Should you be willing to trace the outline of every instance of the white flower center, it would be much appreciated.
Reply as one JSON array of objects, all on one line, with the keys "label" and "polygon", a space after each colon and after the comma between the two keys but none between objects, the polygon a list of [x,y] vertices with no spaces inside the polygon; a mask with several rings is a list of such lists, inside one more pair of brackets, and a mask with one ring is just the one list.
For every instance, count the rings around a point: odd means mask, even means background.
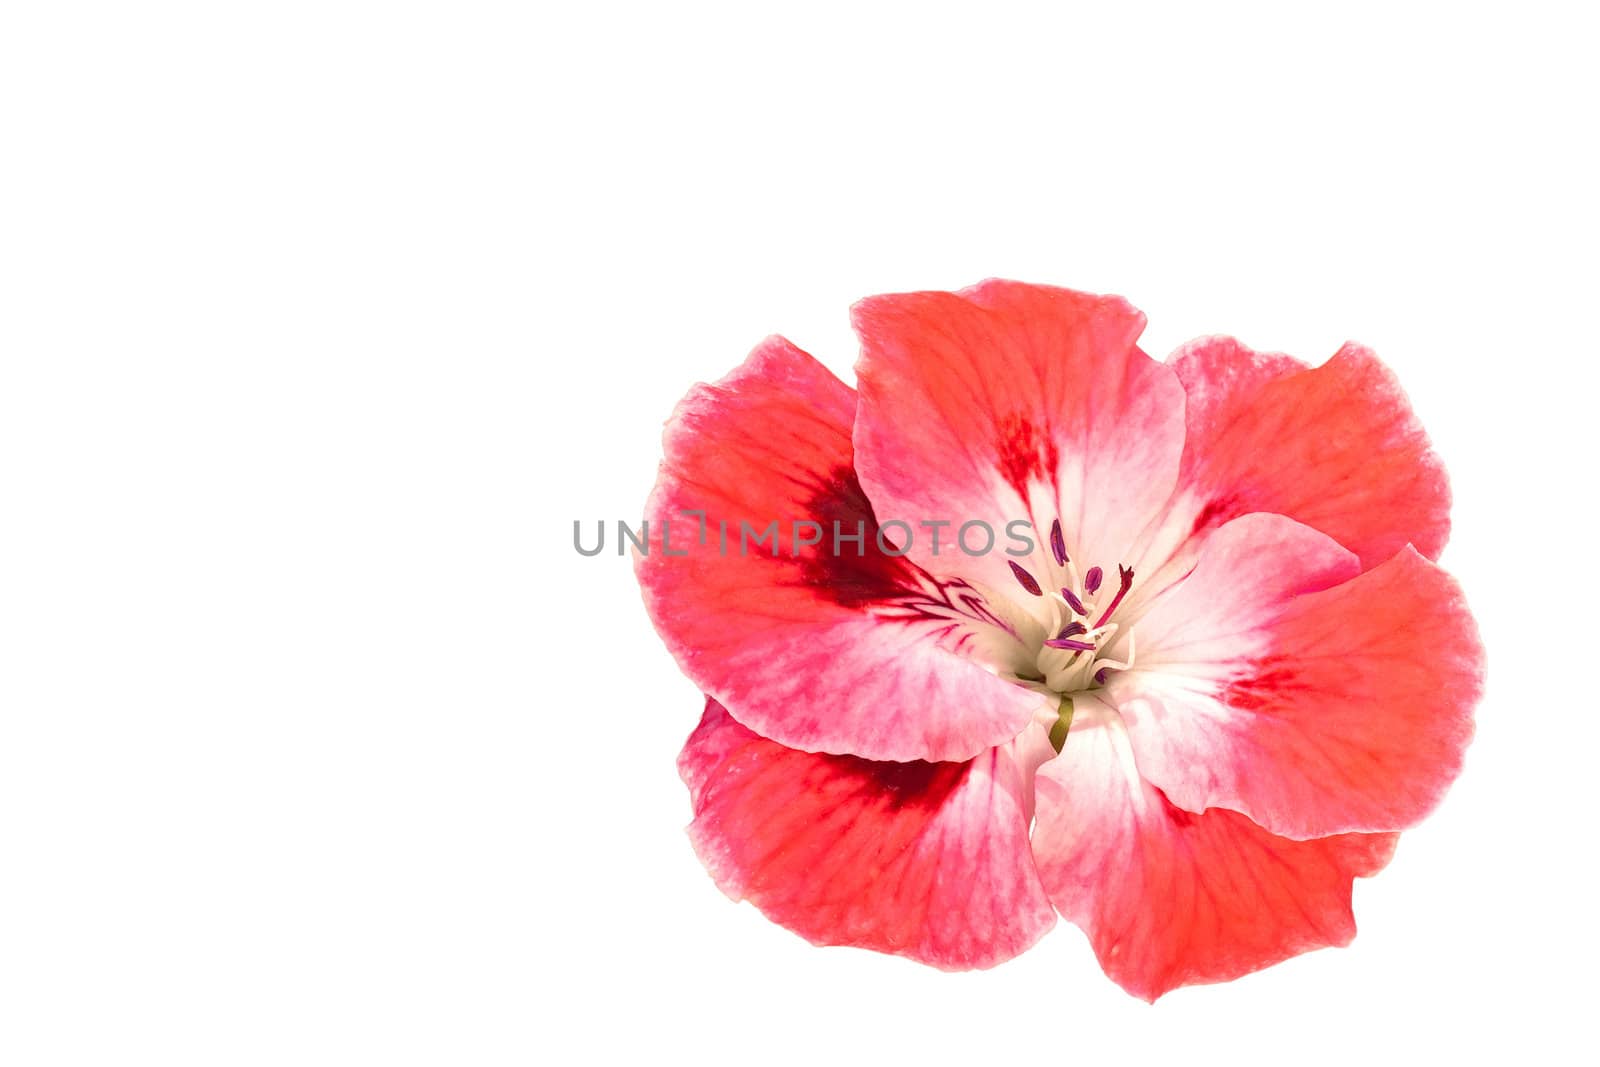
[{"label": "white flower center", "polygon": [[1133,632],[1126,633],[1124,659],[1113,659],[1106,653],[1116,640],[1121,627],[1111,619],[1131,588],[1134,575],[1133,569],[1118,565],[1116,582],[1108,583],[1101,567],[1095,565],[1080,575],[1075,562],[1068,558],[1058,521],[1052,525],[1050,544],[1057,566],[1064,569],[1067,585],[1047,592],[1030,572],[1014,562],[1010,566],[1019,584],[1029,593],[1044,600],[1046,637],[1035,656],[1035,670],[1040,681],[1031,682],[1031,687],[1055,694],[1068,695],[1104,684],[1108,671],[1130,669],[1135,663],[1136,647]]}]

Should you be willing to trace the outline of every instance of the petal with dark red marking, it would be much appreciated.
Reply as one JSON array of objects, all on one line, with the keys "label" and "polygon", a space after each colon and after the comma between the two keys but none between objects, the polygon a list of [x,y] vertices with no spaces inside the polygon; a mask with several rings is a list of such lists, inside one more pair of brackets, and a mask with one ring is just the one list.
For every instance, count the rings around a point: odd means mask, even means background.
[{"label": "petal with dark red marking", "polygon": [[[1064,584],[1059,556],[1087,565],[1120,563],[1167,500],[1175,483],[1183,444],[1183,391],[1175,373],[1136,348],[1145,317],[1120,298],[992,280],[960,293],[924,292],[868,298],[855,306],[852,317],[863,347],[857,366],[860,400],[854,431],[861,483],[879,513],[961,523],[979,519],[999,528],[1018,519],[1033,523],[1034,553],[1024,564],[1047,587]],[[970,562],[983,581],[995,588],[1011,588],[1004,555],[998,552]],[[922,538],[911,556],[928,565],[932,539]]]},{"label": "petal with dark red marking", "polygon": [[1178,986],[1230,980],[1315,948],[1348,944],[1355,934],[1350,894],[1353,877],[1375,874],[1391,857],[1397,834],[1349,834],[1299,842],[1274,836],[1240,814],[1220,808],[1197,814],[1179,809],[1141,778],[1126,733],[1114,714],[1092,697],[1082,697],[1060,756],[1040,768],[1037,777],[1035,860],[1048,894],[1062,915],[1085,931],[1106,974],[1129,992],[1151,1001]]},{"label": "petal with dark red marking", "polygon": [[1274,833],[1302,839],[1350,831],[1393,831],[1413,825],[1435,806],[1460,769],[1482,683],[1483,653],[1474,622],[1455,581],[1411,548],[1363,574],[1355,557],[1327,537],[1280,515],[1249,515],[1224,525],[1205,542],[1193,572],[1134,625],[1139,643],[1136,668],[1111,677],[1105,695],[1124,715],[1143,774],[1181,808],[1197,812],[1216,805],[1241,811]]},{"label": "petal with dark red marking", "polygon": [[899,954],[949,970],[990,967],[1025,951],[1054,924],[1054,914],[1032,863],[1028,836],[1032,770],[1051,750],[1036,738],[993,749],[965,763],[892,763],[800,752],[755,735],[709,700],[704,716],[679,757],[680,771],[691,792],[695,816],[689,832],[697,852],[720,887],[733,899],[748,899],[767,916],[816,944],[852,946]]},{"label": "petal with dark red marking", "polygon": [[[996,672],[1031,668],[1032,659],[1015,633],[1032,622],[1006,618],[1007,605],[991,610],[985,592],[959,579],[940,576],[897,556],[892,535],[879,547],[877,519],[855,478],[850,434],[855,395],[811,357],[778,337],[758,347],[745,364],[719,383],[691,390],[667,426],[660,475],[646,509],[651,544],[634,562],[650,616],[685,673],[746,725],[792,748],[855,754],[876,759],[967,759],[1018,734],[1041,698],[996,676]],[[823,531],[821,544],[807,545],[816,531],[795,523],[813,522]]]}]

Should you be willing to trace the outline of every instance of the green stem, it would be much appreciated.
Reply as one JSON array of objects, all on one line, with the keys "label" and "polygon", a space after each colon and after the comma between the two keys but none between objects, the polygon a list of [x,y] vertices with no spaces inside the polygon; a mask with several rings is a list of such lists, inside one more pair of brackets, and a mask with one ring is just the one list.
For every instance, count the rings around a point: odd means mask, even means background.
[{"label": "green stem", "polygon": [[1056,752],[1060,753],[1066,741],[1073,715],[1073,705],[1070,696],[1062,695],[1058,712],[1058,719],[1053,725],[1049,734],[1049,739]]}]

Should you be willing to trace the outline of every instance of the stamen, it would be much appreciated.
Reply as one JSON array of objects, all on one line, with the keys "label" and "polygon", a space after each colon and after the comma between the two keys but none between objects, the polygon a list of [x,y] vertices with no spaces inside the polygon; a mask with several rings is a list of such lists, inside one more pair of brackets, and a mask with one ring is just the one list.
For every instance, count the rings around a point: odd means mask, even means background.
[{"label": "stamen", "polygon": [[1132,663],[1101,659],[1096,661],[1097,672],[1108,669],[1117,671],[1130,669]]},{"label": "stamen", "polygon": [[1080,622],[1074,621],[1062,629],[1056,636],[1057,639],[1073,637],[1079,635],[1087,633],[1086,627]]},{"label": "stamen", "polygon": [[1051,549],[1058,566],[1064,566],[1068,561],[1060,519],[1056,518],[1052,523],[1050,538]]},{"label": "stamen", "polygon": [[1086,616],[1088,614],[1087,610],[1080,599],[1068,588],[1063,587],[1061,590],[1062,597],[1077,614]]},{"label": "stamen", "polygon": [[1059,649],[1068,649],[1080,651],[1095,651],[1096,647],[1095,643],[1065,638],[1046,640],[1043,644],[1048,647]]},{"label": "stamen", "polygon": [[1097,592],[1101,585],[1103,577],[1103,570],[1098,565],[1090,568],[1085,576],[1084,583],[1086,592],[1091,595]]},{"label": "stamen", "polygon": [[1105,623],[1113,613],[1131,587],[1134,574],[1133,569],[1119,565],[1120,589],[1094,625],[1097,627]]},{"label": "stamen", "polygon": [[1136,642],[1134,632],[1130,631],[1128,635],[1128,644],[1127,659],[1123,661],[1108,660],[1104,659],[1096,661],[1099,669],[1094,673],[1097,683],[1104,684],[1103,676],[1106,670],[1125,670],[1130,669],[1134,666],[1136,659]]},{"label": "stamen", "polygon": [[1042,596],[1042,590],[1038,582],[1029,572],[1014,561],[1008,560],[1009,565],[1017,581],[1030,593],[1035,596]]}]

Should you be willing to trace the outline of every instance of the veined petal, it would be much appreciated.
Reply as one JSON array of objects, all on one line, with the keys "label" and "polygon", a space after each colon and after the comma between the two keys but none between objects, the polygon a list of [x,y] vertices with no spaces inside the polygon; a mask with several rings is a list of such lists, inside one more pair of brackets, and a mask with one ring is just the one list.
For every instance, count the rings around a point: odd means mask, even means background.
[{"label": "veined petal", "polygon": [[[1324,532],[1357,555],[1366,569],[1382,563],[1408,544],[1435,560],[1448,538],[1450,491],[1445,472],[1396,377],[1365,347],[1348,343],[1322,366],[1311,368],[1284,355],[1255,352],[1230,337],[1207,337],[1183,346],[1168,360],[1187,392],[1187,440],[1177,494],[1141,562],[1151,592],[1186,568],[1204,535],[1231,519],[1252,512],[1277,512]],[[1169,559],[1174,565],[1157,579],[1155,566]]]},{"label": "veined petal", "polygon": [[[791,747],[885,759],[967,759],[1018,734],[1040,701],[1038,696],[1001,679],[994,673],[1031,665],[1013,623],[987,610],[982,590],[916,566],[878,548],[878,524],[852,469],[851,427],[855,395],[816,361],[779,337],[758,346],[744,365],[717,384],[692,389],[667,426],[659,480],[646,507],[650,545],[634,562],[652,621],[686,674],[748,727]],[[834,542],[834,522],[851,541]]]},{"label": "veined petal", "polygon": [[819,945],[846,945],[894,953],[950,970],[991,967],[1027,949],[1054,924],[1054,915],[1033,866],[1027,837],[1032,770],[1050,749],[1019,740],[962,763],[895,763],[801,752],[760,737],[733,720],[715,701],[708,701],[704,716],[679,757],[680,771],[692,794],[695,816],[688,833],[713,879],[732,899],[748,899],[771,919]]},{"label": "veined petal", "polygon": [[1398,834],[1348,834],[1299,842],[1274,836],[1239,813],[1218,808],[1197,815],[1177,808],[1141,777],[1128,738],[1116,716],[1090,696],[1082,697],[1060,757],[1042,766],[1037,775],[1037,821],[1033,839],[1035,860],[1047,892],[1061,914],[1085,931],[1106,974],[1129,992],[1151,1001],[1178,986],[1229,980],[1315,948],[1346,945],[1356,933],[1351,907],[1352,878],[1374,874],[1389,861]]},{"label": "veined petal", "polygon": [[1273,833],[1303,839],[1350,831],[1394,831],[1414,824],[1436,805],[1461,765],[1482,683],[1483,649],[1458,585],[1410,547],[1362,574],[1356,558],[1325,536],[1280,515],[1249,515],[1225,524],[1204,543],[1194,571],[1137,623],[1137,668],[1112,677],[1105,693],[1126,721],[1144,776],[1179,807],[1197,813],[1215,805],[1240,811]]},{"label": "veined petal", "polygon": [[[1016,519],[1033,523],[1034,552],[1024,565],[1048,587],[1063,584],[1050,547],[1051,524],[1061,518],[1065,555],[1089,565],[1112,566],[1126,559],[1137,538],[1166,502],[1175,483],[1183,442],[1183,391],[1172,369],[1147,357],[1136,346],[1145,316],[1119,298],[992,280],[960,293],[923,292],[870,298],[855,305],[852,317],[863,346],[857,369],[860,400],[854,429],[860,482],[880,515],[948,523],[946,546],[966,522],[980,520],[1000,530]],[[971,562],[993,588],[1013,588],[1004,553],[996,552]],[[912,558],[931,564],[931,537],[924,532],[915,544]]]}]

